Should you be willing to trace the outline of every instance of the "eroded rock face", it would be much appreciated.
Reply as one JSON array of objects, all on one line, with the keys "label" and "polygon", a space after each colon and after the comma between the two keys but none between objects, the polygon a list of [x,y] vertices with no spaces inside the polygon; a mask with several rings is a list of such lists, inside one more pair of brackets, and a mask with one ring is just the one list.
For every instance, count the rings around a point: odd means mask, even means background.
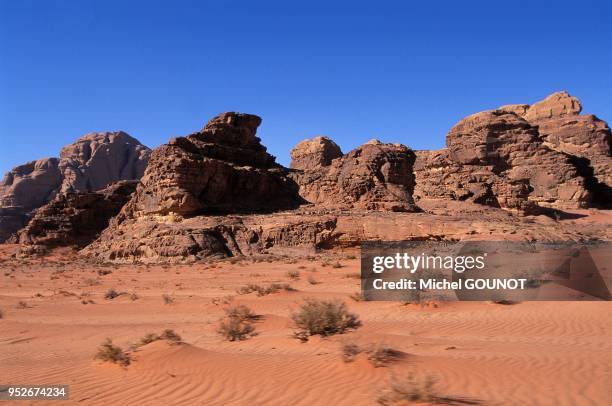
[{"label": "eroded rock face", "polygon": [[579,100],[565,92],[558,92],[529,107],[520,115],[533,125],[538,127],[539,134],[546,145],[555,150],[575,157],[574,163],[587,182],[587,186],[592,196],[592,204],[610,207],[612,203],[612,134],[606,122],[591,114],[581,115],[582,106]]},{"label": "eroded rock face", "polygon": [[276,163],[274,157],[268,154],[255,134],[261,120],[258,116],[236,113],[225,113],[211,120],[201,131],[185,137],[176,138],[154,150],[150,161],[134,199],[130,203],[130,216],[149,215],[167,215],[172,213],[187,217],[201,214],[270,211],[297,207],[301,202],[297,190],[297,185],[287,177],[287,170]]},{"label": "eroded rock face", "polygon": [[301,141],[291,152],[291,168],[305,170],[315,170],[321,167],[329,166],[333,160],[342,156],[342,152],[339,146],[333,141],[327,137],[321,136],[312,139]]},{"label": "eroded rock face", "polygon": [[117,180],[139,179],[143,174],[150,155],[150,150],[124,132],[89,133],[61,150],[61,158],[48,158],[30,162],[14,168],[5,175],[0,185],[0,243],[25,225],[36,209],[52,200],[55,195],[61,192],[76,191],[86,192],[98,190]]},{"label": "eroded rock face", "polygon": [[536,206],[562,208],[574,208],[587,207],[591,196],[584,177],[569,156],[549,148],[544,142],[537,128],[515,113],[517,108],[481,112],[465,118],[452,128],[447,135],[447,150],[434,153],[420,153],[416,167],[418,188],[417,196],[449,197],[460,200],[472,200],[479,203],[526,212],[536,212]]},{"label": "eroded rock face", "polygon": [[[330,208],[375,210],[388,211],[413,211],[417,210],[412,197],[414,186],[414,179],[412,168],[415,158],[413,151],[400,144],[386,144],[373,140],[351,151],[345,155],[331,160],[312,159],[313,154],[308,154],[308,164],[304,166],[302,158],[304,146],[318,145],[320,141],[316,139],[300,143],[292,152],[294,159],[291,166],[304,168],[292,175],[300,187],[300,195],[307,201],[319,207]],[[317,166],[314,162],[321,162]]]},{"label": "eroded rock face", "polygon": [[97,192],[60,192],[50,202],[38,209],[33,217],[23,229],[18,232],[16,236],[12,237],[10,242],[33,245],[40,245],[48,247],[63,246],[83,246],[94,240],[102,230],[107,227],[111,218],[118,214],[136,188],[138,181],[119,181]]}]

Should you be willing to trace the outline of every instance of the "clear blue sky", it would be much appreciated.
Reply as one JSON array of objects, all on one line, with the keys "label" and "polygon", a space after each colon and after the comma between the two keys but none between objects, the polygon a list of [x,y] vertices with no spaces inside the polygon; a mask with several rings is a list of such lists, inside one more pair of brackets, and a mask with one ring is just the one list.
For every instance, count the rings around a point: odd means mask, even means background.
[{"label": "clear blue sky", "polygon": [[374,137],[387,141],[401,142],[415,149],[442,148],[446,132],[456,121],[471,113],[509,103],[534,102],[554,91],[565,89],[582,99],[585,110],[612,121],[612,6],[602,2],[474,1],[256,1],[102,1],[0,0],[0,172],[26,161],[58,154],[60,148],[88,131],[124,130],[152,148],[175,136],[198,130],[212,115],[231,110],[258,114],[264,119],[258,135],[281,163],[288,164],[289,150],[302,139],[320,134],[330,135],[346,151]]}]

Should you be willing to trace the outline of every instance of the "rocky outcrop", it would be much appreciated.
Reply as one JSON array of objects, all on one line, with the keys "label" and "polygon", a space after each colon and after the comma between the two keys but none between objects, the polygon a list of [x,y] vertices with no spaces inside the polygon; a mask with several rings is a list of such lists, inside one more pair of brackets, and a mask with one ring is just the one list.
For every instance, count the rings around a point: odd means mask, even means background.
[{"label": "rocky outcrop", "polygon": [[[170,258],[198,258],[244,254],[261,251],[269,245],[268,239],[276,240],[275,246],[298,245],[306,239],[316,239],[315,231],[323,226],[314,224],[312,229],[300,223],[295,226],[283,224],[280,228],[244,225],[244,221],[234,221],[230,215],[247,213],[254,218],[256,213],[278,211],[296,208],[304,201],[298,194],[298,186],[289,176],[289,170],[276,163],[274,157],[268,154],[255,133],[262,120],[254,115],[229,112],[215,117],[200,131],[185,137],[176,138],[154,150],[149,164],[133,197],[97,240],[82,252],[104,259],[122,261],[140,260],[153,262]],[[304,234],[296,241],[294,236]]]},{"label": "rocky outcrop", "polygon": [[61,246],[83,246],[94,240],[102,230],[107,227],[111,218],[118,214],[136,188],[138,181],[119,181],[97,192],[61,192],[50,202],[38,209],[28,224],[8,241],[17,243],[50,247]]},{"label": "rocky outcrop", "polygon": [[267,153],[265,148],[255,134],[261,120],[258,116],[236,113],[224,113],[211,120],[201,131],[188,136],[173,139],[168,143],[155,149],[135,196],[125,214],[129,217],[176,214],[185,217],[205,214],[273,211],[298,207],[301,202],[296,184],[287,177],[287,170],[275,162],[275,158]]},{"label": "rocky outcrop", "polygon": [[296,145],[291,152],[291,168],[303,170],[316,170],[322,167],[330,165],[334,159],[342,157],[342,152],[339,146],[333,141],[327,137],[320,136],[309,140],[305,140]]},{"label": "rocky outcrop", "polygon": [[[582,106],[579,100],[565,92],[559,92],[551,95],[544,100],[527,107],[520,115],[531,124],[538,127],[539,133],[545,144],[552,149],[575,157],[574,164],[586,180],[594,204],[611,207],[612,201],[612,134],[606,122],[591,114],[581,115]],[[508,109],[507,105],[500,109]]]},{"label": "rocky outcrop", "polygon": [[596,201],[610,201],[609,182],[612,165],[610,157],[610,131],[606,123],[591,115],[580,115],[582,107],[580,101],[565,92],[558,92],[533,105],[520,104],[503,106],[496,110],[478,113],[463,119],[447,134],[447,149],[439,151],[418,151],[415,167],[417,182],[415,193],[416,198],[428,197],[470,200],[480,203],[525,212],[537,212],[537,206],[560,208],[579,208],[588,207]]},{"label": "rocky outcrop", "polygon": [[417,211],[412,196],[414,185],[414,179],[412,168],[415,158],[413,151],[400,144],[385,144],[374,140],[359,147],[342,156],[331,159],[321,159],[331,155],[323,153],[323,149],[318,147],[321,143],[321,138],[302,142],[291,152],[293,160],[291,166],[300,169],[291,174],[300,186],[299,193],[305,200],[322,208],[354,209],[390,211]]},{"label": "rocky outcrop", "polygon": [[89,133],[62,149],[60,158],[48,158],[30,162],[14,168],[5,175],[0,185],[0,243],[27,224],[34,211],[54,198],[56,194],[70,191],[89,192],[99,190],[118,180],[138,179],[142,176],[150,155],[150,150],[124,132]]}]

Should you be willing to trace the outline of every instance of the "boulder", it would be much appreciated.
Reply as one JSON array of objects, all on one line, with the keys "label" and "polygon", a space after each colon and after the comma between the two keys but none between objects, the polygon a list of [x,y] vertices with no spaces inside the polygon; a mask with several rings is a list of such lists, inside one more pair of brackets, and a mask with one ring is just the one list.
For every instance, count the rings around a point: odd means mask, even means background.
[{"label": "boulder", "polygon": [[339,146],[333,141],[327,137],[323,136],[319,136],[312,139],[305,140],[296,145],[291,152],[291,168],[295,169],[306,170],[310,169],[315,170],[321,167],[330,165],[334,159],[341,157],[343,155]]}]

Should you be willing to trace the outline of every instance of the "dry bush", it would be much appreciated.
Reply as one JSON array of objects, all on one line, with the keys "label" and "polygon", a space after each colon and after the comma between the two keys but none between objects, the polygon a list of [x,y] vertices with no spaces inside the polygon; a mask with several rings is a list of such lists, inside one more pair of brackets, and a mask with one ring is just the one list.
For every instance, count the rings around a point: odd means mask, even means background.
[{"label": "dry bush", "polygon": [[101,269],[97,271],[98,275],[103,276],[107,275],[112,273],[112,270],[105,269]]},{"label": "dry bush", "polygon": [[269,294],[276,293],[281,290],[290,291],[295,291],[295,289],[286,283],[281,284],[277,283],[274,283],[267,286],[263,286],[254,284],[250,284],[240,287],[237,291],[238,294],[248,294],[256,291],[257,296],[264,296]]},{"label": "dry bush", "polygon": [[295,280],[299,279],[300,275],[300,273],[301,272],[292,270],[287,272],[287,275],[290,279]]},{"label": "dry bush", "polygon": [[105,293],[104,298],[108,300],[111,300],[124,294],[124,292],[119,292],[112,288]]},{"label": "dry bush", "polygon": [[20,309],[25,309],[30,307],[28,303],[25,301],[22,300],[17,303],[17,308]]},{"label": "dry bush", "polygon": [[368,355],[368,359],[374,367],[381,367],[385,366],[390,363],[402,358],[404,354],[400,351],[394,349],[383,345],[379,345],[367,351]]},{"label": "dry bush", "polygon": [[218,330],[219,334],[223,336],[226,340],[231,341],[237,341],[244,340],[253,335],[254,331],[253,325],[247,321],[242,321],[236,318],[227,317],[221,321]]},{"label": "dry bush", "polygon": [[171,296],[167,294],[163,294],[162,297],[164,304],[169,305],[174,303],[175,301],[175,299]]},{"label": "dry bush", "polygon": [[130,300],[134,301],[139,299],[139,296],[134,292],[130,294]]},{"label": "dry bush", "polygon": [[449,405],[478,405],[482,404],[480,401],[472,399],[447,396],[439,394],[434,388],[435,384],[437,380],[434,376],[429,374],[422,376],[418,376],[410,372],[405,379],[400,381],[394,380],[388,389],[381,392],[377,400],[378,404],[387,406],[410,403]]},{"label": "dry bush", "polygon": [[4,314],[2,310],[0,310],[0,318],[1,320],[4,316]]},{"label": "dry bush", "polygon": [[244,340],[251,336],[255,335],[255,329],[251,322],[260,318],[260,317],[252,312],[251,309],[244,305],[237,305],[226,309],[226,316],[221,321],[217,332],[229,341],[239,341]]},{"label": "dry bush", "polygon": [[130,365],[131,360],[130,355],[118,346],[113,345],[111,338],[107,338],[105,342],[100,346],[97,353],[94,358],[106,362],[110,362],[124,366]]},{"label": "dry bush", "polygon": [[357,355],[361,353],[366,353],[368,361],[375,367],[383,367],[402,358],[404,353],[384,345],[369,345],[364,348],[353,342],[348,342],[343,344],[342,349],[342,358],[344,362],[352,362]]},{"label": "dry bush", "polygon": [[357,344],[352,342],[347,342],[349,343],[344,343],[342,347],[342,357],[344,362],[352,362],[358,354],[362,352],[362,350]]},{"label": "dry bush", "polygon": [[336,261],[336,262],[332,264],[332,268],[342,268],[343,266],[340,262]]},{"label": "dry bush", "polygon": [[299,309],[300,310],[290,315],[298,330],[294,333],[295,337],[303,341],[307,341],[309,336],[316,335],[327,336],[344,333],[348,330],[359,327],[361,324],[356,314],[348,312],[345,303],[337,300],[328,300],[306,299]]},{"label": "dry bush", "polygon": [[261,317],[252,312],[252,311],[248,306],[244,305],[236,305],[226,309],[226,317],[231,318],[235,318],[242,321],[251,321],[259,319]]},{"label": "dry bush", "polygon": [[173,345],[177,345],[183,343],[182,338],[178,333],[171,329],[165,329],[160,336],[160,339],[167,341],[169,344]]}]

